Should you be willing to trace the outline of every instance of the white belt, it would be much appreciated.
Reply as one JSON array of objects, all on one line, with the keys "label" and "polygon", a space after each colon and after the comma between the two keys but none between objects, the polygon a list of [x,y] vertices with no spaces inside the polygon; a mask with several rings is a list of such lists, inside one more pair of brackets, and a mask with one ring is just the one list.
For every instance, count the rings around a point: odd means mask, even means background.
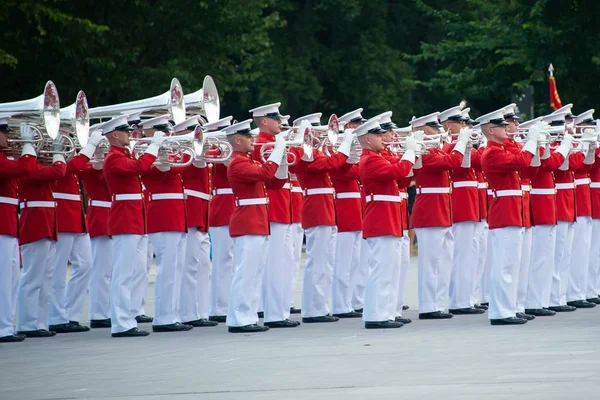
[{"label": "white belt", "polygon": [[423,188],[417,188],[416,191],[417,194],[449,194],[450,192],[450,188],[448,187],[427,187]]},{"label": "white belt", "polygon": [[339,192],[341,193],[336,193],[336,198],[341,199],[360,199],[361,197],[361,193],[359,192]]},{"label": "white belt", "polygon": [[527,192],[531,191],[532,188],[531,185],[521,185],[521,190],[525,192]]},{"label": "white belt", "polygon": [[91,200],[89,202],[89,206],[100,207],[106,208],[110,208],[111,206],[111,202],[109,201]]},{"label": "white belt", "polygon": [[518,196],[522,196],[523,194],[522,190],[499,190],[494,192],[495,197],[501,197]]},{"label": "white belt", "polygon": [[154,193],[150,195],[150,200],[182,200],[185,198],[183,193],[158,193],[154,194]]},{"label": "white belt", "polygon": [[457,182],[453,182],[452,184],[454,188],[472,187],[477,188],[478,186],[478,182],[476,181],[459,181]]},{"label": "white belt", "polygon": [[140,193],[130,193],[128,194],[117,194],[113,195],[113,201],[138,200],[142,200],[144,196]]},{"label": "white belt", "polygon": [[282,188],[283,189],[291,189],[291,183],[288,182],[284,184]]},{"label": "white belt", "polygon": [[291,191],[293,193],[303,193],[303,191],[301,187],[297,186],[292,186]]},{"label": "white belt", "polygon": [[408,199],[409,197],[408,193],[404,192],[400,192],[399,195],[401,199]]},{"label": "white belt", "polygon": [[264,204],[268,204],[268,199],[263,197],[264,198],[260,198],[240,199],[236,199],[235,202],[236,206],[260,205]]},{"label": "white belt", "polygon": [[398,195],[367,195],[366,198],[366,202],[377,201],[400,203],[402,202],[402,198]]},{"label": "white belt", "polygon": [[218,195],[233,194],[232,188],[217,188],[219,189],[214,189],[212,194],[214,195]]},{"label": "white belt", "polygon": [[596,189],[600,189],[600,182],[591,182],[590,184],[590,188]]},{"label": "white belt", "polygon": [[488,189],[487,191],[487,195],[489,196],[493,196],[494,195],[494,191],[492,189]]},{"label": "white belt", "polygon": [[81,201],[81,197],[79,194],[59,193],[53,193],[53,197],[56,199],[68,200],[77,201]]},{"label": "white belt", "polygon": [[556,194],[556,189],[550,188],[532,188],[530,193],[532,194],[530,195],[552,195]]},{"label": "white belt", "polygon": [[20,207],[21,209],[28,208],[55,208],[57,204],[53,201],[29,201],[27,202],[22,202],[20,203]]},{"label": "white belt", "polygon": [[583,185],[587,185],[590,184],[591,180],[592,179],[586,178],[582,178],[580,179],[576,179],[574,180],[575,186]]},{"label": "white belt", "polygon": [[478,189],[487,189],[488,185],[488,183],[487,182],[483,182],[479,183],[478,181],[478,186],[477,184]]},{"label": "white belt", "polygon": [[0,203],[13,205],[16,206],[19,204],[18,200],[17,198],[3,197],[0,196]]},{"label": "white belt", "polygon": [[209,193],[206,193],[189,189],[185,189],[184,192],[187,195],[193,197],[200,198],[206,200],[210,200],[211,196]]},{"label": "white belt", "polygon": [[305,191],[305,195],[313,195],[330,194],[334,194],[334,189],[332,188],[313,188],[311,189],[306,189]]},{"label": "white belt", "polygon": [[556,183],[555,186],[557,190],[574,189],[575,186],[574,183]]}]

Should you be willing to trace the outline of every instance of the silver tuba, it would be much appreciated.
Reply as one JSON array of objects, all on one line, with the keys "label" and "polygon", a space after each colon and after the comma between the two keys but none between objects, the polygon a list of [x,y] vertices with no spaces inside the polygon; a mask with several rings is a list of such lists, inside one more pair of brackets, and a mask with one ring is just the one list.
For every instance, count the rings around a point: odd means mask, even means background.
[{"label": "silver tuba", "polygon": [[187,108],[187,113],[191,115],[198,114],[203,117],[209,122],[214,122],[218,120],[220,115],[220,104],[218,92],[215,83],[211,76],[207,75],[204,79],[202,88],[195,92],[185,95],[184,97]]},{"label": "silver tuba", "polygon": [[86,145],[89,138],[90,127],[89,120],[88,104],[86,96],[83,91],[79,91],[75,103],[65,108],[61,109],[60,114],[62,125],[65,125],[65,129],[72,137],[77,147],[81,148]]}]

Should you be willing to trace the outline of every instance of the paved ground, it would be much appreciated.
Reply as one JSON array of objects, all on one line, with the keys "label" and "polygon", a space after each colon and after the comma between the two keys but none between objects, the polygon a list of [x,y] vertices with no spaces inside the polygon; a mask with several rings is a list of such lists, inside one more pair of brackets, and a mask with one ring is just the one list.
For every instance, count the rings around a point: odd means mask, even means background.
[{"label": "paved ground", "polygon": [[299,328],[250,335],[228,334],[224,325],[214,328],[197,328],[189,332],[173,334],[153,334],[145,338],[111,339],[107,330],[97,330],[82,334],[59,335],[48,339],[29,339],[19,344],[0,344],[0,399],[173,399],[177,400],[198,399],[370,399],[387,398],[410,399],[594,399],[600,391],[600,345],[600,307],[533,321],[521,327],[491,327],[484,316],[458,316],[448,321],[420,321],[416,319],[416,266],[414,261],[409,277],[407,302],[412,306],[406,314],[414,322],[398,330],[366,331],[358,320],[345,320],[331,324],[303,325]]}]

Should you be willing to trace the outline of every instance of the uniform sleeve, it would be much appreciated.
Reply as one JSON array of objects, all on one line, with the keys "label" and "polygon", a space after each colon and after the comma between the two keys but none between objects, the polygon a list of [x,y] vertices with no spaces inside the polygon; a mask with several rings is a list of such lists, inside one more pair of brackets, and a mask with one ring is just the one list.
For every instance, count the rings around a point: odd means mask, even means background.
[{"label": "uniform sleeve", "polygon": [[274,176],[278,168],[278,165],[272,162],[268,162],[264,164],[256,164],[250,161],[250,159],[244,159],[244,157],[239,157],[233,160],[228,167],[227,174],[230,182],[250,183],[255,182],[266,182],[274,178]]},{"label": "uniform sleeve", "polygon": [[300,148],[295,152],[296,158],[296,164],[299,168],[294,168],[289,171],[293,173],[310,172],[330,172],[342,166],[347,161],[347,155],[340,153],[336,153],[330,156],[326,156],[321,154],[315,154],[313,162],[306,162],[301,160],[303,152]]},{"label": "uniform sleeve", "polygon": [[359,164],[351,164],[345,163],[337,169],[330,172],[329,173],[330,176],[335,179],[348,181],[355,180],[360,180],[359,171]]},{"label": "uniform sleeve", "polygon": [[500,148],[496,149],[491,148],[485,152],[482,158],[482,165],[484,173],[499,173],[518,170],[523,170],[529,166],[533,157],[532,153],[526,152],[511,153]]},{"label": "uniform sleeve", "polygon": [[453,151],[447,154],[443,154],[435,152],[429,153],[422,156],[422,168],[427,169],[431,171],[445,171],[459,168],[462,162],[463,157],[461,153]]},{"label": "uniform sleeve", "polygon": [[51,181],[60,179],[64,177],[66,173],[67,168],[65,163],[60,162],[56,162],[49,166],[45,166],[36,163],[36,165],[34,169],[25,179],[29,181]]},{"label": "uniform sleeve", "polygon": [[470,156],[471,166],[476,172],[482,172],[481,157],[482,153],[475,149],[472,149],[471,152]]},{"label": "uniform sleeve", "polygon": [[575,172],[587,172],[585,171],[579,171],[582,167],[585,159],[584,155],[580,152],[576,152],[578,153],[571,153],[569,156],[569,170]]},{"label": "uniform sleeve", "polygon": [[156,157],[150,154],[144,154],[139,159],[135,160],[122,156],[109,155],[104,162],[104,170],[105,174],[109,174],[117,176],[142,175],[148,172],[152,166],[153,163],[156,159]]},{"label": "uniform sleeve", "polygon": [[[551,152],[550,157],[546,159],[542,159],[540,169],[544,171],[552,171],[556,170],[564,163],[565,157],[561,153],[555,152]],[[542,154],[543,152],[545,150],[542,150]]]},{"label": "uniform sleeve", "polygon": [[79,154],[75,156],[67,163],[67,173],[74,173],[79,172],[88,164],[89,160],[90,159],[86,156],[81,154]]},{"label": "uniform sleeve", "polygon": [[384,181],[395,180],[406,177],[411,171],[413,164],[409,161],[403,160],[397,163],[391,163],[382,157],[376,156],[362,156],[360,163],[360,176],[362,180],[375,180]]},{"label": "uniform sleeve", "polygon": [[10,160],[4,157],[0,157],[0,178],[18,177],[29,174],[36,169],[37,162],[35,157],[29,155],[21,156],[18,160]]}]

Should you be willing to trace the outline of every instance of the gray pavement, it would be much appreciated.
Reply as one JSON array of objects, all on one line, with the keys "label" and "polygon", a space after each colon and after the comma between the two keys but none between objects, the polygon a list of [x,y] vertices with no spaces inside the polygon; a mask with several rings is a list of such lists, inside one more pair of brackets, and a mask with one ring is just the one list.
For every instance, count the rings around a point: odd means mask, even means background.
[{"label": "gray pavement", "polygon": [[[375,399],[384,398],[413,399],[593,399],[600,392],[600,345],[600,307],[536,320],[519,327],[490,326],[485,315],[456,317],[446,321],[419,321],[417,317],[416,260],[413,260],[408,283],[407,303],[412,307],[405,314],[414,322],[396,330],[366,331],[359,320],[344,320],[330,324],[305,324],[298,328],[248,335],[227,333],[224,323],[215,328],[197,328],[185,333],[157,333],[145,338],[110,338],[108,330],[94,330],[88,333],[59,335],[49,339],[31,339],[15,344],[0,344],[0,399],[173,399],[177,400],[200,399]],[[299,285],[295,297],[299,301],[300,289]]]}]

